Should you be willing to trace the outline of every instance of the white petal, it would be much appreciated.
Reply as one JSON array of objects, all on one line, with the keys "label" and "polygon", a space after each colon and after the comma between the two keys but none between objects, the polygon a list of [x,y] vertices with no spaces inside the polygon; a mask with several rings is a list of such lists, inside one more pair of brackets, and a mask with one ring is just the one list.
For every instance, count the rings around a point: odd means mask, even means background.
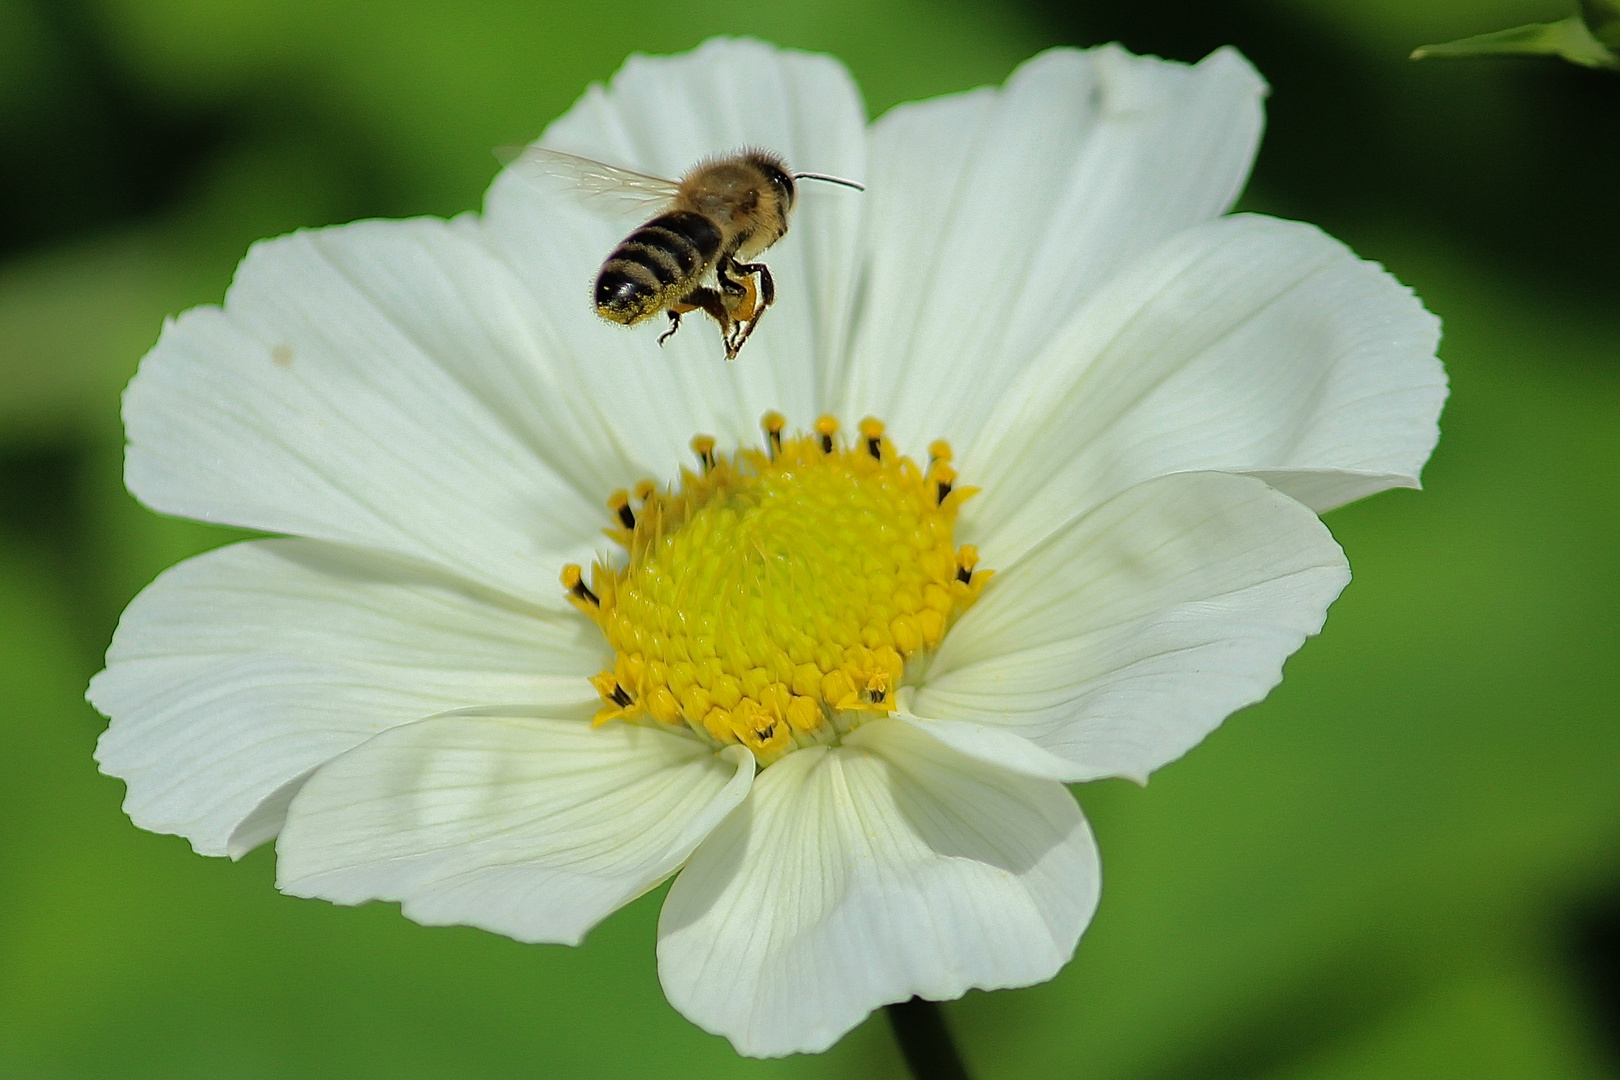
[{"label": "white petal", "polygon": [[517,703],[587,714],[596,696],[586,680],[603,662],[580,617],[519,608],[428,569],[312,541],[274,540],[236,544],[189,560],[164,573],[129,605],[88,697],[112,722],[97,748],[102,771],[127,781],[126,813],[143,829],[186,836],[201,854],[239,856],[277,833],[287,802],[309,771],[388,727],[460,707]]},{"label": "white petal", "polygon": [[421,218],[402,222],[368,222],[300,233],[255,245],[242,263],[222,307],[196,307],[168,325],[126,392],[127,481],[132,493],[156,510],[200,519],[373,547],[432,562],[518,597],[561,607],[556,576],[565,555],[586,562],[608,518],[600,500],[632,474],[624,459],[588,458],[570,443],[571,428],[547,426],[557,406],[544,377],[547,361],[521,314],[532,301],[508,270],[456,225]]},{"label": "white petal", "polygon": [[883,719],[858,729],[841,747],[798,750],[760,774],[750,798],[703,843],[672,887],[660,918],[659,973],[669,1000],[694,1023],[729,1038],[742,1054],[768,1056],[824,1050],[878,1006],[914,996],[951,999],[970,989],[1027,985],[1050,978],[1068,959],[1097,902],[1099,874],[1093,837],[1064,787],[974,762],[897,721]]},{"label": "white petal", "polygon": [[1319,511],[1392,486],[1417,487],[1418,474],[1438,438],[1437,417],[1446,395],[1445,372],[1435,355],[1439,323],[1402,284],[1311,226],[1242,214],[1199,226],[1165,244],[1095,298],[1009,392],[964,460],[964,482],[984,488],[963,513],[964,534],[978,543],[987,566],[1004,565],[1076,512],[1149,477],[1185,470],[1216,469],[1253,473]]},{"label": "white petal", "polygon": [[1260,699],[1280,680],[1283,661],[1322,626],[1328,606],[1350,579],[1344,556],[1324,525],[1304,506],[1251,478],[1219,473],[1184,473],[1156,479],[1129,489],[1053,535],[991,581],[977,603],[949,631],[910,706],[923,727],[957,749],[1013,768],[1072,782],[1112,775],[1138,779],[1184,753],[1235,710]]},{"label": "white petal", "polygon": [[1259,139],[1265,84],[1237,52],[1222,48],[1192,68],[1108,46],[1086,52],[1055,48],[1027,62],[1001,87],[896,107],[876,122],[871,134],[868,276],[845,415],[872,413],[888,421],[897,446],[915,449],[942,435],[966,444],[1002,391],[1076,309],[1133,259],[1181,230],[1225,212],[1240,191]]},{"label": "white petal", "polygon": [[[542,338],[556,343],[569,398],[591,401],[597,417],[653,476],[668,477],[676,464],[689,461],[688,441],[698,432],[714,435],[724,445],[760,445],[759,418],[773,408],[807,428],[823,409],[822,377],[830,356],[844,348],[855,283],[856,234],[864,196],[848,189],[803,181],[788,235],[761,257],[773,273],[779,297],[735,363],[726,363],[714,323],[695,312],[661,349],[662,319],[627,329],[608,324],[592,312],[591,287],[600,265],[617,243],[649,215],[619,217],[544,190],[510,170],[495,181],[486,204],[486,241],[507,259],[530,289]],[[860,178],[865,174],[865,111],[848,71],[831,57],[778,49],[750,40],[715,39],[680,57],[632,56],[607,87],[593,86],[541,139],[548,146],[654,175],[677,177],[704,158],[758,145],[782,153],[792,168]]]},{"label": "white petal", "polygon": [[318,770],[295,798],[278,844],[278,886],[288,893],[351,905],[375,899],[402,901],[404,915],[426,925],[471,925],[525,941],[576,944],[596,922],[672,874],[700,842],[748,793],[755,760],[739,746],[720,753],[693,737],[619,722],[593,729],[587,721],[536,716],[463,714],[431,718],[383,733]]}]

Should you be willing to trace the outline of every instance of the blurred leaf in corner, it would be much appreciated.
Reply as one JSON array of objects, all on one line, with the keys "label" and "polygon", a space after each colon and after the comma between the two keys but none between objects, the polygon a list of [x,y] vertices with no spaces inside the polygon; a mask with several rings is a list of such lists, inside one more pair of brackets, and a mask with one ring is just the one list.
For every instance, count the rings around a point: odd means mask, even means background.
[{"label": "blurred leaf in corner", "polygon": [[1414,60],[1430,57],[1464,57],[1498,55],[1552,55],[1584,67],[1620,70],[1620,0],[1580,0],[1580,13],[1555,22],[1530,24],[1439,44],[1422,46],[1411,52]]},{"label": "blurred leaf in corner", "polygon": [[1620,50],[1620,0],[1580,0],[1581,17],[1592,34],[1603,44],[1613,50]]}]

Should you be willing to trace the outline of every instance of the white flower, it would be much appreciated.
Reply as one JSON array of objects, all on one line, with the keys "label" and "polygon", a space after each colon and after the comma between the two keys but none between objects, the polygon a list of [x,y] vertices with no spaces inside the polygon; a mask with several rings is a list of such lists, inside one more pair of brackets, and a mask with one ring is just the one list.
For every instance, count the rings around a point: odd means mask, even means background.
[{"label": "white flower", "polygon": [[[1069,959],[1099,895],[1093,838],[1063,782],[1152,773],[1270,688],[1349,578],[1342,554],[1314,513],[1392,486],[1416,486],[1445,394],[1435,319],[1396,281],[1309,225],[1226,212],[1243,184],[1260,132],[1263,82],[1231,49],[1190,67],[1105,49],[1047,51],[1002,86],[898,107],[868,127],[856,88],[834,59],[719,39],[681,57],[634,59],[547,130],[548,145],[662,176],[743,144],[773,148],[796,167],[866,180],[865,194],[805,184],[790,234],[766,254],[781,295],[736,363],[724,363],[714,326],[694,319],[661,351],[654,330],[606,326],[588,306],[589,279],[626,227],[502,174],[481,216],[349,224],[256,244],[220,307],[196,308],[167,325],[126,394],[129,489],[156,511],[289,535],[225,547],[174,567],[131,603],[89,696],[113,720],[97,754],[137,824],[233,858],[276,837],[281,889],[346,904],[389,898],[423,924],[471,924],[531,942],[575,942],[608,913],[677,872],[659,923],[658,971],[675,1007],[753,1056],[825,1049],[881,1003],[1041,982]],[[787,417],[788,454],[818,454],[817,418],[885,420],[879,461],[854,437],[827,457],[828,503],[802,493],[812,470],[754,462],[682,479],[694,435],[715,435],[721,454],[767,445],[757,424],[772,409]],[[639,513],[692,544],[637,583],[612,555],[571,605],[558,573],[605,550],[606,500],[647,477],[663,489]],[[766,481],[789,509],[781,533],[719,517],[682,532],[680,497]],[[714,656],[704,696],[630,647],[660,626]],[[939,506],[925,495],[951,473],[904,466],[940,437],[953,444],[958,493]],[[825,524],[883,483],[907,489],[857,526]],[[647,599],[662,573],[675,599]],[[871,648],[836,643],[841,624]]]}]

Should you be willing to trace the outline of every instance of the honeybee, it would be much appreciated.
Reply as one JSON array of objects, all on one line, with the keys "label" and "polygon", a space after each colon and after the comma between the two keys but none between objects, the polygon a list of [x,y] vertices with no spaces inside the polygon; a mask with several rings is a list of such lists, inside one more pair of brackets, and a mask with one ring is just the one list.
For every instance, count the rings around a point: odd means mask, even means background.
[{"label": "honeybee", "polygon": [[775,298],[775,282],[766,264],[753,261],[785,235],[797,196],[797,180],[812,179],[864,190],[857,182],[821,174],[791,172],[780,155],[758,148],[700,161],[676,181],[653,177],[551,149],[531,147],[517,153],[512,164],[527,173],[570,182],[587,198],[609,196],[647,204],[662,204],[661,210],[618,244],[600,268],[593,290],[594,309],[605,319],[628,327],[665,312],[670,326],[657,340],[662,344],[680,328],[682,315],[700,309],[719,325],[727,360],[734,360]]}]

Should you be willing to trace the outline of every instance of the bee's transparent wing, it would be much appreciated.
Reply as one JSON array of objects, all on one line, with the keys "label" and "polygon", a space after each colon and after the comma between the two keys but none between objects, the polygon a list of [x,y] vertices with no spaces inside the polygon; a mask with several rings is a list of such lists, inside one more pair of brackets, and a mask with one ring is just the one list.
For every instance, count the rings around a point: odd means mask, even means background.
[{"label": "bee's transparent wing", "polygon": [[511,169],[543,190],[569,196],[592,208],[622,213],[647,213],[674,198],[678,189],[677,182],[636,172],[557,150],[535,146],[498,149],[495,154]]}]

